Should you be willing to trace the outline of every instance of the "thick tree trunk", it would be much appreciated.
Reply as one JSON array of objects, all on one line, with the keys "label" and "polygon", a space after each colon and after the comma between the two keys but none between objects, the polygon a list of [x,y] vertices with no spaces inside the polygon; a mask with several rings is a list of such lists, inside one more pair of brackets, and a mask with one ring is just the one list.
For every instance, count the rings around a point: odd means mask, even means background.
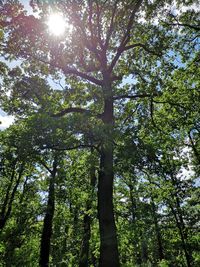
[{"label": "thick tree trunk", "polygon": [[41,267],[48,267],[49,265],[50,248],[50,244],[52,232],[53,219],[55,206],[55,178],[57,170],[57,164],[55,159],[53,166],[53,170],[51,173],[49,185],[49,189],[47,206],[46,213],[44,219],[42,235],[41,239],[40,256],[40,261],[39,263]]},{"label": "thick tree trunk", "polygon": [[108,168],[112,167],[110,163],[112,160],[112,153],[108,151],[102,153],[101,158],[101,168],[99,176],[98,193],[98,214],[99,218],[100,236],[100,256],[99,267],[108,267],[112,266],[119,267],[119,258],[117,244],[117,239],[115,222],[114,218],[113,199],[113,170]]},{"label": "thick tree trunk", "polygon": [[114,176],[113,169],[113,129],[114,123],[113,104],[113,100],[111,86],[106,86],[106,90],[104,92],[106,95],[104,99],[105,103],[104,108],[103,118],[104,136],[102,136],[102,142],[100,160],[100,166],[98,186],[98,211],[100,234],[100,252],[99,267],[116,267],[120,266],[119,261],[119,257],[118,250],[116,229],[114,216],[113,199],[113,180]]}]

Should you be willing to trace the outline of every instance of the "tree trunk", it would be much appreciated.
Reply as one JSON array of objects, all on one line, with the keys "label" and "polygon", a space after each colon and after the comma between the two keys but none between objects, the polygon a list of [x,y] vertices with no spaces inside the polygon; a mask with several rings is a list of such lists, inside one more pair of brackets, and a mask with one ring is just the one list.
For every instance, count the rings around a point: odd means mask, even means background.
[{"label": "tree trunk", "polygon": [[88,264],[89,248],[90,232],[90,226],[91,220],[90,215],[86,214],[85,213],[83,223],[84,231],[81,250],[80,256],[79,267],[86,267],[90,266]]},{"label": "tree trunk", "polygon": [[170,206],[171,209],[175,219],[177,227],[179,231],[180,239],[181,237],[182,248],[184,252],[186,261],[187,263],[187,267],[192,267],[191,260],[192,262],[191,257],[188,252],[187,247],[186,238],[185,238],[183,225],[181,224],[177,215],[176,209],[175,211],[173,207],[174,206]]},{"label": "tree trunk", "polygon": [[142,239],[141,244],[141,262],[145,264],[146,263],[147,263],[149,257],[148,256],[148,248],[147,243],[145,239]]},{"label": "tree trunk", "polygon": [[17,191],[19,185],[23,174],[24,168],[23,163],[20,167],[17,179],[14,187],[12,190],[12,192],[10,192],[11,190],[12,184],[13,186],[13,181],[15,177],[15,170],[13,170],[13,171],[10,184],[9,185],[7,190],[6,195],[1,212],[0,213],[0,231],[2,231],[6,224],[11,214],[13,201],[14,201],[15,195]]},{"label": "tree trunk", "polygon": [[187,263],[187,267],[191,267],[192,265],[192,256],[188,247],[187,236],[186,229],[183,217],[179,196],[177,192],[178,185],[177,182],[176,178],[175,178],[172,173],[171,177],[172,183],[175,189],[175,205],[176,209],[173,208],[173,206],[171,206],[171,209],[175,219],[180,236],[182,244],[183,252],[184,250],[185,258]]},{"label": "tree trunk", "polygon": [[[137,199],[136,192],[134,192],[135,187],[134,183],[135,183],[133,178],[131,176],[131,178],[127,185],[128,185],[129,191],[129,196],[131,205],[130,207],[131,225],[131,241],[133,248],[136,248],[138,243],[138,239],[139,231],[137,231],[137,223],[136,225],[137,217]],[[141,262],[141,260],[140,259],[138,263],[138,251],[135,249],[133,249],[132,253],[132,257],[139,265]],[[127,263],[127,259],[126,257],[126,261]]]},{"label": "tree trunk", "polygon": [[89,211],[90,211],[92,207],[92,203],[95,187],[96,183],[95,168],[92,163],[90,174],[90,186],[91,188],[89,198],[86,204],[86,212],[84,216],[83,223],[83,228],[84,230],[82,244],[80,256],[79,267],[88,267],[89,265],[89,259],[88,261],[89,255],[89,244],[91,233],[91,216],[89,215]]},{"label": "tree trunk", "polygon": [[106,90],[104,90],[104,111],[102,120],[104,129],[104,136],[102,136],[102,144],[100,154],[100,166],[98,186],[98,211],[100,234],[100,252],[99,267],[116,267],[120,266],[119,261],[119,256],[117,242],[117,238],[115,222],[114,216],[113,199],[113,180],[114,176],[113,169],[113,127],[114,123],[113,104],[112,90],[110,85],[106,86]]},{"label": "tree trunk", "polygon": [[49,190],[47,206],[46,213],[44,219],[42,235],[41,239],[40,256],[40,261],[39,263],[41,267],[48,267],[49,265],[50,248],[50,244],[52,232],[52,228],[53,220],[55,205],[55,178],[57,171],[57,163],[55,159],[53,165],[53,170],[51,173],[49,185]]},{"label": "tree trunk", "polygon": [[153,197],[151,197],[152,199],[151,204],[153,216],[154,224],[156,235],[157,240],[158,256],[159,260],[160,260],[164,259],[164,255],[162,241],[161,233],[158,221],[157,213],[156,208]]}]

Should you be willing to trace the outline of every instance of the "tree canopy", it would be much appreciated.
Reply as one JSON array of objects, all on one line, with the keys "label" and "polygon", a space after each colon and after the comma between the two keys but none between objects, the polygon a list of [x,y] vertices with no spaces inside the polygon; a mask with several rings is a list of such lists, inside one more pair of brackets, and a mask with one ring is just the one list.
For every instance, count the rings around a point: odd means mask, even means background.
[{"label": "tree canopy", "polygon": [[[74,0],[53,1],[45,0],[31,0],[28,12],[23,5],[23,1],[1,0],[0,5],[0,103],[3,110],[16,118],[15,122],[8,128],[0,132],[0,256],[0,266],[53,266],[146,267],[150,266],[167,267],[177,266],[196,267],[200,265],[199,204],[200,117],[199,102],[200,97],[199,84],[199,32],[200,28],[199,17],[200,7],[198,1],[116,0],[106,1]],[[49,18],[55,14],[62,17],[64,32],[52,31],[48,23]]]}]

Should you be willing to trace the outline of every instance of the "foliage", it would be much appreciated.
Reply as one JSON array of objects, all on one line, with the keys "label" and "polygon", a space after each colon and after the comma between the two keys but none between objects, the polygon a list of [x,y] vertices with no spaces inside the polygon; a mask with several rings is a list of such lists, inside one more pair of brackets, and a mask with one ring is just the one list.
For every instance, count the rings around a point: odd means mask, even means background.
[{"label": "foliage", "polygon": [[[0,1],[0,51],[2,58],[0,64],[0,104],[7,113],[15,116],[15,123],[0,133],[0,266],[97,266],[101,267],[156,266],[160,267],[175,266],[197,267],[200,263],[199,210],[200,133],[199,122],[200,117],[199,102],[199,42],[198,1],[119,1],[29,1],[34,11],[30,16],[19,1]],[[71,30],[55,38],[47,28],[46,21],[51,12],[62,12],[66,22],[71,25]],[[42,243],[49,252],[44,252]],[[47,263],[40,261],[44,257]]]}]

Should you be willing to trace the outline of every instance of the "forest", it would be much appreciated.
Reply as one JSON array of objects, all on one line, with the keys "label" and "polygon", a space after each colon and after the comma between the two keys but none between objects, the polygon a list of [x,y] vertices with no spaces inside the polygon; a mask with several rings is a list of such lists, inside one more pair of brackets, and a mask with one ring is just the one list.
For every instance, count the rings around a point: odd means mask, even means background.
[{"label": "forest", "polygon": [[33,0],[0,0],[0,108],[5,116],[12,116],[14,122],[8,127],[2,127],[0,131],[0,267],[191,267],[200,267],[200,85],[200,3],[195,0]]}]

